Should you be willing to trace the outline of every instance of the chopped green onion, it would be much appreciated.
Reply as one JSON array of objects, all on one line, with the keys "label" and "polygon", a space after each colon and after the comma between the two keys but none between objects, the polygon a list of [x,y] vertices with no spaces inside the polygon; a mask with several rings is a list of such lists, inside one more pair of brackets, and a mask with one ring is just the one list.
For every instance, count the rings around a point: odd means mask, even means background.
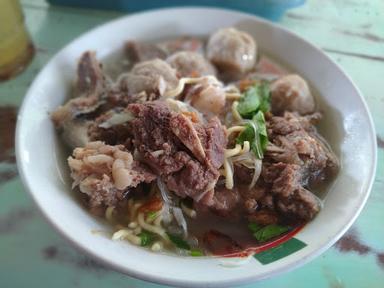
[{"label": "chopped green onion", "polygon": [[267,241],[288,231],[289,227],[274,224],[270,224],[255,231],[250,228],[253,233],[253,235],[259,242],[263,242]]},{"label": "chopped green onion", "polygon": [[196,249],[192,249],[190,252],[190,256],[196,257],[203,256],[204,256],[204,253],[200,250]]},{"label": "chopped green onion", "polygon": [[261,151],[264,152],[266,149],[268,142],[268,137],[267,133],[266,124],[265,120],[264,115],[265,114],[260,111],[256,114],[255,114],[252,120],[252,121],[256,123],[259,139]]},{"label": "chopped green onion", "polygon": [[259,83],[258,83],[251,87],[247,89],[242,98],[241,98],[237,107],[238,112],[243,118],[250,119],[259,111],[266,112],[270,110],[270,91],[269,84],[264,81]]},{"label": "chopped green onion", "polygon": [[158,214],[158,211],[151,211],[147,213],[147,218],[148,220],[152,220],[156,218]]},{"label": "chopped green onion", "polygon": [[239,135],[236,139],[236,144],[242,144],[246,141],[249,141],[252,150],[256,156],[260,159],[262,159],[268,143],[268,139],[266,127],[265,120],[263,112],[259,111],[253,116],[252,120],[247,120],[247,125],[246,123],[245,128]]},{"label": "chopped green onion", "polygon": [[154,240],[155,236],[154,234],[147,231],[143,231],[137,235],[139,236],[141,241],[140,244],[142,246],[147,246],[151,244]]},{"label": "chopped green onion", "polygon": [[259,87],[260,103],[259,110],[265,113],[269,111],[270,111],[271,93],[269,83],[265,82],[262,82]]},{"label": "chopped green onion", "polygon": [[176,247],[181,248],[179,249],[189,250],[191,249],[190,245],[184,240],[180,237],[179,236],[168,233],[167,232],[168,238],[169,236],[170,241],[174,243]]},{"label": "chopped green onion", "polygon": [[248,224],[248,228],[254,233],[261,229],[262,228],[259,224],[252,222]]}]

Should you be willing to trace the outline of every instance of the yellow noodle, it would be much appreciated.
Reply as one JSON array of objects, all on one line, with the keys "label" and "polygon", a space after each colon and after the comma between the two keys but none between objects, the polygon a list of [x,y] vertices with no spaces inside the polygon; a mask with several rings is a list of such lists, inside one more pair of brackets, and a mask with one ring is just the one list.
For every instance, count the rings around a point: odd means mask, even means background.
[{"label": "yellow noodle", "polygon": [[241,154],[248,153],[250,150],[250,145],[249,141],[244,141],[243,143],[243,147],[239,154]]},{"label": "yellow noodle", "polygon": [[133,229],[135,229],[138,225],[138,223],[134,221],[133,221],[128,224],[128,228]]},{"label": "yellow noodle", "polygon": [[243,126],[234,126],[227,129],[227,137],[228,137],[233,133],[237,132],[241,132],[245,130],[245,127]]},{"label": "yellow noodle", "polygon": [[233,172],[229,162],[227,158],[225,158],[224,161],[224,167],[226,175],[225,176],[225,185],[227,189],[232,189],[234,185],[233,178]]},{"label": "yellow noodle", "polygon": [[235,148],[229,149],[225,149],[224,156],[227,158],[229,158],[239,154],[242,150],[242,148],[240,144],[236,144]]},{"label": "yellow noodle", "polygon": [[235,92],[226,92],[225,95],[226,99],[233,100],[238,100],[243,96],[239,93]]},{"label": "yellow noodle", "polygon": [[151,155],[154,157],[157,157],[163,154],[164,154],[165,151],[163,150],[157,150],[152,152],[151,151]]},{"label": "yellow noodle", "polygon": [[158,227],[161,227],[162,217],[160,214],[155,220],[153,224]]},{"label": "yellow noodle", "polygon": [[213,81],[217,82],[217,79],[213,76],[203,76],[205,77],[191,78],[189,77],[181,78],[178,83],[177,87],[172,90],[168,91],[165,92],[164,97],[168,98],[171,97],[173,97],[172,98],[177,96],[183,91],[186,84],[195,84],[209,79]]},{"label": "yellow noodle", "polygon": [[132,243],[136,245],[140,245],[141,243],[141,238],[134,235],[133,235],[132,231],[128,229],[123,229],[119,230],[112,235],[112,240],[117,240],[126,239],[130,241]]},{"label": "yellow noodle", "polygon": [[188,207],[183,204],[185,203],[181,203],[181,208],[184,213],[189,217],[192,218],[196,218],[196,212],[195,210]]},{"label": "yellow noodle", "polygon": [[161,216],[161,212],[160,214],[161,211],[156,211],[154,215],[151,215],[147,214],[147,217],[145,219],[146,222],[150,224],[154,223],[156,219],[157,219]]},{"label": "yellow noodle", "polygon": [[234,101],[232,105],[232,112],[233,118],[237,121],[241,121],[242,119],[242,118],[238,111],[237,112],[238,101]]},{"label": "yellow noodle", "polygon": [[107,208],[105,212],[105,217],[107,221],[112,222],[113,222],[113,217],[114,207],[110,206],[108,207]]},{"label": "yellow noodle", "polygon": [[142,230],[140,226],[136,227],[133,231],[133,234],[137,235],[142,232]]},{"label": "yellow noodle", "polygon": [[163,248],[163,243],[159,241],[156,241],[156,242],[152,244],[151,249],[153,251],[157,252],[162,250]]},{"label": "yellow noodle", "polygon": [[134,220],[136,217],[136,213],[138,209],[138,208],[143,204],[139,202],[134,204],[133,205],[130,212],[130,220],[133,221],[134,221]]},{"label": "yellow noodle", "polygon": [[139,213],[138,216],[138,222],[141,227],[146,230],[150,232],[152,232],[159,235],[160,236],[165,240],[168,242],[169,240],[163,228],[151,225],[145,222],[143,213]]}]

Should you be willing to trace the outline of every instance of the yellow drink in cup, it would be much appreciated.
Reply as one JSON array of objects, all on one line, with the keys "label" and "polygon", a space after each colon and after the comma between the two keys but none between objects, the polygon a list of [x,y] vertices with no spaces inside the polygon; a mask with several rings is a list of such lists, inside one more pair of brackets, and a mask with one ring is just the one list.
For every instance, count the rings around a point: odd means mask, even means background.
[{"label": "yellow drink in cup", "polygon": [[24,17],[18,0],[0,0],[0,81],[6,80],[23,71],[33,57],[34,53],[34,49],[27,30],[24,24]]}]

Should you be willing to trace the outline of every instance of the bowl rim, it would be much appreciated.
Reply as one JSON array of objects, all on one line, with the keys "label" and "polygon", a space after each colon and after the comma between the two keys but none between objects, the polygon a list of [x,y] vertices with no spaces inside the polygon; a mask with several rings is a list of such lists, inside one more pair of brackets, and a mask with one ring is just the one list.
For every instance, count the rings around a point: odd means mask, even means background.
[{"label": "bowl rim", "polygon": [[[322,50],[318,47],[302,37],[282,26],[249,13],[241,12],[231,9],[197,6],[185,6],[181,7],[152,9],[119,17],[96,26],[73,39],[57,52],[52,57],[42,68],[29,88],[18,113],[15,137],[15,147],[16,161],[19,174],[24,187],[28,192],[44,217],[56,231],[71,243],[75,247],[98,261],[107,267],[111,267],[115,270],[132,277],[159,284],[164,284],[179,287],[200,287],[204,286],[215,287],[228,287],[232,286],[270,278],[279,274],[290,271],[309,262],[330,248],[352,225],[360,214],[370,194],[376,173],[377,159],[377,142],[375,128],[373,120],[364,97],[360,90],[344,70]],[[78,241],[73,236],[68,234],[58,225],[56,220],[50,217],[46,212],[43,205],[39,204],[38,198],[31,189],[32,185],[27,176],[28,172],[23,165],[22,160],[22,150],[21,129],[23,121],[21,117],[27,109],[26,100],[34,97],[30,92],[35,84],[39,82],[42,74],[46,67],[55,62],[57,57],[72,44],[82,38],[90,34],[96,33],[103,28],[125,20],[126,18],[141,17],[147,14],[158,13],[178,12],[187,13],[192,11],[197,12],[226,13],[230,13],[259,22],[271,26],[275,29],[280,30],[292,37],[304,42],[313,49],[322,54],[349,83],[357,93],[369,121],[370,134],[372,135],[372,145],[371,149],[373,160],[370,166],[370,179],[366,182],[363,200],[357,208],[353,216],[337,233],[327,240],[316,250],[312,251],[302,258],[296,259],[283,267],[265,273],[257,276],[251,275],[247,277],[237,278],[231,280],[220,281],[220,279],[212,283],[201,281],[188,282],[184,280],[178,280],[170,279],[164,276],[148,274],[114,262],[103,257]]]}]

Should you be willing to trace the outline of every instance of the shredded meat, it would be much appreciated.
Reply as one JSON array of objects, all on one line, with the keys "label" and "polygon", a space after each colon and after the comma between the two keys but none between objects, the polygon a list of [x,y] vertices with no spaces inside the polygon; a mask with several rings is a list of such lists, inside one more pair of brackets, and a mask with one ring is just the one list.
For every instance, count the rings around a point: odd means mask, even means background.
[{"label": "shredded meat", "polygon": [[222,165],[224,151],[226,144],[225,132],[221,125],[218,125],[217,119],[213,119],[207,124],[193,122],[183,115],[172,112],[164,102],[155,101],[142,104],[132,104],[127,107],[136,117],[132,122],[132,127],[134,138],[134,144],[143,159],[156,173],[162,177],[169,190],[183,198],[187,196],[192,198],[196,201],[202,201],[209,206],[213,204],[213,189],[219,176],[218,168]]},{"label": "shredded meat", "polygon": [[88,129],[89,137],[91,141],[102,141],[109,145],[116,145],[121,144],[125,146],[129,151],[133,151],[132,137],[131,128],[131,124],[129,120],[120,124],[114,125],[102,125],[108,122],[111,118],[117,115],[124,113],[123,109],[116,108],[113,110],[111,110],[101,115],[94,120]]},{"label": "shredded meat", "polygon": [[72,187],[79,186],[80,191],[88,196],[89,206],[93,209],[101,206],[105,207],[112,206],[116,206],[125,196],[129,191],[130,188],[135,187],[143,182],[148,183],[152,182],[156,177],[149,169],[133,159],[131,154],[124,149],[122,145],[112,146],[106,145],[100,141],[88,143],[84,148],[76,148],[73,152],[73,156],[68,158],[68,163],[71,170],[71,176],[74,181]]}]

